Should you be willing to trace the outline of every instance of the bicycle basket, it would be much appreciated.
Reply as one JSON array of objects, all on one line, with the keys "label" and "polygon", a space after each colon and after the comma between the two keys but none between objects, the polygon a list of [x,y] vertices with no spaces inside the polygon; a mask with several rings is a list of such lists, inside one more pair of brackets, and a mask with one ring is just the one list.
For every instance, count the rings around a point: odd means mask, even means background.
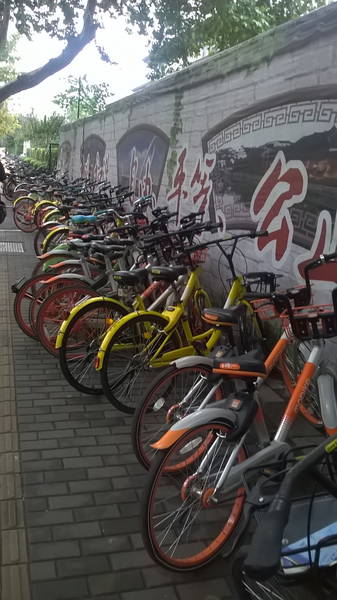
[{"label": "bicycle basket", "polygon": [[293,335],[297,338],[304,341],[314,339],[325,339],[337,336],[337,316],[332,305],[312,305],[300,307],[295,307],[290,310],[286,310],[280,315],[283,323],[284,329],[289,336]]},{"label": "bicycle basket", "polygon": [[255,300],[251,300],[250,303],[253,307],[254,311],[259,317],[263,321],[271,320],[279,317],[279,313],[276,310],[274,304],[270,300],[266,299],[257,299]]},{"label": "bicycle basket", "polygon": [[248,292],[269,293],[273,293],[276,289],[276,283],[278,276],[271,272],[251,272],[244,274],[244,284],[246,287]]}]

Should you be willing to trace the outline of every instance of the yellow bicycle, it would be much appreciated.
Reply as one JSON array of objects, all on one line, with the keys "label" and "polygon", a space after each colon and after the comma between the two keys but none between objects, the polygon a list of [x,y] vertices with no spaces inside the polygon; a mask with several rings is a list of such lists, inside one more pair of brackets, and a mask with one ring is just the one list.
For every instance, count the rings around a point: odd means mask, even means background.
[{"label": "yellow bicycle", "polygon": [[[96,369],[101,371],[101,382],[104,393],[110,402],[123,412],[133,413],[137,402],[152,377],[152,368],[166,367],[173,361],[185,356],[200,354],[207,355],[218,345],[222,334],[218,327],[210,327],[205,331],[194,333],[189,315],[188,307],[193,300],[195,310],[201,313],[201,309],[209,306],[207,293],[203,289],[199,280],[199,267],[192,267],[184,290],[181,296],[176,291],[174,305],[166,307],[161,313],[151,310],[140,310],[130,313],[111,326],[101,343],[96,362]],[[244,276],[236,275],[233,261],[233,257],[238,241],[244,238],[252,238],[267,234],[262,232],[235,235],[198,245],[185,249],[184,254],[190,257],[196,251],[215,243],[227,259],[233,278],[232,285],[219,321],[219,311],[212,313],[212,309],[208,308],[208,322],[224,325],[231,324],[227,334],[231,337],[233,323],[238,325],[243,346],[246,350],[252,340],[262,335],[252,307],[245,298],[251,290],[250,281],[267,284],[270,291],[274,291],[276,284],[276,276],[271,273],[255,273]],[[153,278],[169,282],[175,291],[175,283],[180,275],[188,270],[183,267],[152,267],[151,272]],[[233,242],[230,252],[226,252],[220,243]],[[229,339],[229,344],[234,345],[234,339]],[[237,305],[237,310],[227,310]]]}]

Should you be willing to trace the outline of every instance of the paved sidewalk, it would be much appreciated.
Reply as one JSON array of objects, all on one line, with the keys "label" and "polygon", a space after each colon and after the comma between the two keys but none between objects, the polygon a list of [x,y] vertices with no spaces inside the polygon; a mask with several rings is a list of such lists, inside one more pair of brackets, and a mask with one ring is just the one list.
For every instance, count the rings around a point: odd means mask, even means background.
[{"label": "paved sidewalk", "polygon": [[[10,214],[0,228],[0,241],[23,242],[24,253],[0,253],[0,338],[2,351],[0,357],[0,514],[2,553],[2,568],[1,572],[2,600],[191,600],[225,600],[233,597],[228,584],[230,568],[228,562],[219,559],[203,571],[187,575],[175,574],[158,567],[151,561],[142,547],[139,518],[139,501],[145,474],[135,459],[130,443],[130,419],[113,409],[106,399],[81,395],[68,385],[62,377],[56,360],[45,352],[38,343],[24,335],[15,323],[12,308],[13,299],[9,286],[21,275],[30,275],[35,260],[32,248],[32,236],[16,231]],[[279,412],[277,396],[272,413]],[[299,435],[308,435],[301,428]]]}]

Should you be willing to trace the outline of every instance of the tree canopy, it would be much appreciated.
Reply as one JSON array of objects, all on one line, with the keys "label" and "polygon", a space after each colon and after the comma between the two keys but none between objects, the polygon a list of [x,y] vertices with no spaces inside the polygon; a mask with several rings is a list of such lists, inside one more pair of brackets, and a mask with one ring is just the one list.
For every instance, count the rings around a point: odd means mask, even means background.
[{"label": "tree canopy", "polygon": [[[14,76],[0,87],[0,104],[14,94],[33,87],[71,63],[86,45],[95,39],[96,31],[103,23],[106,16],[125,16],[130,26],[136,26],[140,32],[149,37],[149,51],[148,62],[151,78],[157,78],[182,66],[186,66],[203,53],[211,53],[234,45],[272,27],[325,4],[327,0],[60,0],[0,0],[0,48],[6,46],[10,22],[14,25],[18,33],[31,39],[34,33],[44,31],[51,37],[64,41],[65,45],[61,53],[33,71]],[[103,48],[96,46],[103,60],[111,60]]]},{"label": "tree canopy", "polygon": [[150,78],[156,79],[177,69],[189,65],[192,60],[199,57],[203,54],[210,54],[233,46],[265,31],[326,4],[326,0],[172,0],[164,2],[154,2],[153,25],[153,36],[147,61],[150,68]]},{"label": "tree canopy", "polygon": [[92,84],[87,81],[87,77],[85,75],[79,78],[68,76],[66,86],[64,90],[55,96],[53,102],[61,108],[66,121],[73,121],[79,118],[90,116],[100,111],[104,110],[107,104],[107,99],[113,95],[109,84],[104,82],[97,84]]}]

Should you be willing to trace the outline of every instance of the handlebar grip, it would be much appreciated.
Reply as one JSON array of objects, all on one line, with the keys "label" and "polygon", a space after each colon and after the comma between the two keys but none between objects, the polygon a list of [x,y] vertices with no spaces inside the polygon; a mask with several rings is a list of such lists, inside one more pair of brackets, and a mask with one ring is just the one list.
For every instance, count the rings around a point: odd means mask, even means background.
[{"label": "handlebar grip", "polygon": [[290,503],[289,499],[283,498],[276,496],[271,505],[268,512],[264,516],[254,533],[251,544],[249,548],[247,556],[244,562],[244,568],[247,574],[251,577],[258,580],[263,580],[268,578],[275,574],[279,569],[282,545],[283,532],[289,517]]},{"label": "handlebar grip", "polygon": [[325,264],[326,263],[337,258],[337,252],[332,253],[323,255],[324,259]]}]

